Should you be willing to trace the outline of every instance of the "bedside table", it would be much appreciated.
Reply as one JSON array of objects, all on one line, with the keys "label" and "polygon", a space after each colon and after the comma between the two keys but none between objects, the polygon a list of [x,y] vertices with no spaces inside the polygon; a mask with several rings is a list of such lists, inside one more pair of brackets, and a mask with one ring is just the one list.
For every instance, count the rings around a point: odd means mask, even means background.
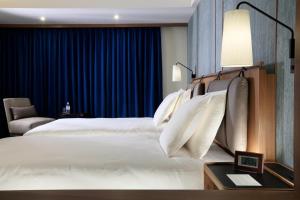
[{"label": "bedside table", "polygon": [[60,113],[58,117],[58,118],[62,119],[60,118],[91,118],[91,114],[89,113]]},{"label": "bedside table", "polygon": [[[234,163],[222,162],[218,163],[208,163],[204,165],[204,190],[236,190],[243,189],[250,190],[248,189],[255,190],[294,190],[293,179],[293,171],[277,163],[265,163],[264,172],[263,174],[247,173],[248,172],[239,171],[234,168]],[[248,174],[263,186],[236,186],[227,176],[227,174]]]}]

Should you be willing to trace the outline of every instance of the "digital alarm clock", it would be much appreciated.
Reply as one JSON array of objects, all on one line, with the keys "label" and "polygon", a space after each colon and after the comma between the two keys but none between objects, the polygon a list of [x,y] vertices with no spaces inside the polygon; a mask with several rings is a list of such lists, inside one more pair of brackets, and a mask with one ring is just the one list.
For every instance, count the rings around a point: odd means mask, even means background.
[{"label": "digital alarm clock", "polygon": [[237,170],[249,172],[258,173],[262,174],[263,172],[263,154],[248,152],[236,151],[235,154],[235,169]]}]

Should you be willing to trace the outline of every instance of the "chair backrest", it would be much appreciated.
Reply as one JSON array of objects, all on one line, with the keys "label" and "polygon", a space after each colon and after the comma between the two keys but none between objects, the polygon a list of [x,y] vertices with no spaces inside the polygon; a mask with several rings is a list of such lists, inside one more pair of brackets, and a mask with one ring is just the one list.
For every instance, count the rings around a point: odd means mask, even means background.
[{"label": "chair backrest", "polygon": [[9,108],[14,107],[21,107],[30,106],[31,104],[30,99],[28,98],[7,98],[3,99],[4,106],[7,122],[9,122],[13,120],[13,115],[12,117],[11,109]]}]

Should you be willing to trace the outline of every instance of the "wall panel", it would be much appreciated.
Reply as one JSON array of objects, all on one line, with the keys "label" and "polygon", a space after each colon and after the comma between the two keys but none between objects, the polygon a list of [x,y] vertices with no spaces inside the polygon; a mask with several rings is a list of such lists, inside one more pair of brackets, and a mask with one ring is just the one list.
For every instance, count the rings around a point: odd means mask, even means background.
[{"label": "wall panel", "polygon": [[217,0],[203,0],[199,2],[199,3],[197,11],[198,21],[198,41],[197,39],[198,45],[198,55],[197,53],[198,60],[197,64],[198,70],[197,68],[198,75],[207,74],[214,72],[215,72],[215,1]]},{"label": "wall panel", "polygon": [[162,53],[162,60],[163,82],[163,97],[167,96],[167,95],[180,89],[180,88],[185,89],[187,86],[187,82],[190,81],[190,72],[183,68],[181,69],[182,75],[182,81],[178,82],[172,82],[172,65],[178,61],[184,64],[188,63],[187,62],[187,27],[162,27],[161,29]]},{"label": "wall panel", "polygon": [[[289,45],[288,41],[291,36],[290,32],[286,29],[278,25],[277,52],[276,72],[277,78],[277,119],[276,128],[277,132],[276,145],[277,149],[276,153],[277,159],[281,162],[286,164],[293,167],[293,154],[294,129],[293,131],[294,122],[294,75],[290,73],[290,60],[288,55],[289,49]],[[278,0],[278,19],[283,22],[294,28],[295,26],[296,0]]]},{"label": "wall panel", "polygon": [[216,67],[215,65],[216,71],[221,71],[221,62],[220,64],[221,56],[221,48],[222,40],[223,22],[224,6],[224,2],[221,0],[216,0],[216,14],[215,12],[216,18],[216,23],[215,28],[216,32],[215,37],[216,41],[215,45],[216,49],[216,55],[215,59]]},{"label": "wall panel", "polygon": [[[285,164],[292,166],[293,162],[293,144],[293,83],[293,75],[289,74],[288,36],[286,32],[279,27],[277,28],[277,24],[264,16],[245,5],[240,8],[249,9],[251,13],[251,19],[254,63],[256,64],[263,61],[269,74],[276,71],[277,79],[277,125],[276,135],[277,147],[277,159]],[[188,45],[189,53],[192,53],[191,59],[189,56],[189,63],[196,62],[193,60],[198,59],[197,68],[198,76],[209,73],[221,70],[220,63],[222,34],[223,24],[223,16],[224,12],[236,8],[236,5],[242,0],[201,0],[192,18],[197,18],[198,24],[193,19],[189,24],[189,29],[193,33],[194,38],[188,38],[190,44]],[[272,16],[276,17],[293,26],[295,22],[295,6],[296,0],[247,0],[251,3],[260,8]],[[197,44],[197,49],[195,52],[195,44]],[[198,39],[194,35],[196,31]]]},{"label": "wall panel", "polygon": [[198,43],[194,41],[198,41],[198,20],[198,14],[197,9],[194,14],[191,18],[189,22],[188,31],[188,66],[192,67],[196,67],[198,64],[197,65],[198,59]]}]

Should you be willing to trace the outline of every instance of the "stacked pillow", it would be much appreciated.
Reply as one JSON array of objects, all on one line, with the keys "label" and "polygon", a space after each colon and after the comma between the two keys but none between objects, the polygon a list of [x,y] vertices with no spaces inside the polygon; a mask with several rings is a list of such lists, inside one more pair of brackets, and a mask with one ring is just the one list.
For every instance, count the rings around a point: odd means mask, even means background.
[{"label": "stacked pillow", "polygon": [[192,89],[184,90],[180,89],[179,91],[172,93],[165,97],[165,98],[156,111],[153,119],[155,126],[161,127],[163,125],[169,121],[174,113],[184,104],[188,101],[190,100]]},{"label": "stacked pillow", "polygon": [[183,105],[191,99],[191,97],[192,89],[188,89],[184,91],[183,91],[178,99],[178,100],[174,109],[173,112],[174,113]]},{"label": "stacked pillow", "polygon": [[157,126],[161,126],[165,123],[169,121],[179,99],[184,92],[184,90],[179,90],[179,91],[172,93],[165,97],[163,101],[157,109],[154,115],[153,121],[156,127]]},{"label": "stacked pillow", "polygon": [[225,113],[226,97],[227,91],[220,91],[216,92],[212,92],[205,95],[193,97],[190,101],[185,102],[174,114],[164,129],[160,137],[160,143],[162,148],[168,156],[172,156],[181,148],[186,144],[187,148],[191,153],[193,157],[198,158],[202,158],[206,154],[210,147],[216,135]]}]

